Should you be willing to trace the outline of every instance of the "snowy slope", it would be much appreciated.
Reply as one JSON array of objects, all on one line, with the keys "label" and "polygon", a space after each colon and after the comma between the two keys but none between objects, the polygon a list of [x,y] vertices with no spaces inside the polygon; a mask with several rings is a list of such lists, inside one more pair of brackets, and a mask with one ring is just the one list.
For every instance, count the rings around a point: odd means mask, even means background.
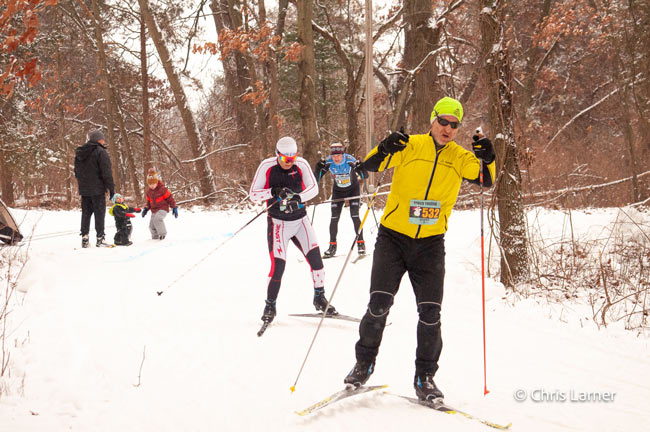
[{"label": "snowy slope", "polygon": [[[263,338],[256,337],[266,293],[266,279],[269,268],[264,216],[206,258],[213,249],[254,216],[254,212],[234,213],[182,210],[179,219],[167,218],[168,238],[162,242],[148,239],[147,219],[134,219],[133,247],[77,249],[79,212],[14,211],[24,233],[34,231],[35,239],[29,247],[29,260],[10,308],[11,377],[1,377],[0,431],[228,431],[439,430],[472,431],[490,429],[463,417],[434,412],[390,395],[373,393],[349,399],[303,419],[293,413],[342,388],[342,380],[353,364],[358,324],[326,319],[293,395],[291,390],[319,320],[289,317],[289,313],[313,312],[309,265],[298,261],[299,253],[292,245],[278,303],[278,316]],[[625,431],[650,429],[650,345],[647,338],[638,337],[615,326],[598,331],[585,317],[581,305],[563,307],[561,320],[552,305],[504,297],[503,287],[495,280],[487,280],[488,395],[483,397],[483,372],[478,212],[454,212],[446,238],[447,270],[443,317],[444,348],[436,380],[450,405],[495,422],[512,424],[513,431]],[[391,313],[374,374],[368,384],[389,384],[390,392],[413,396],[416,309],[410,283],[405,277]],[[341,313],[362,317],[367,303],[371,257],[349,265],[332,302]],[[328,241],[329,207],[319,206],[314,223],[322,246]],[[352,240],[352,225],[346,208],[339,226],[340,253],[346,253]],[[612,212],[602,211],[578,215],[582,229],[607,224]],[[616,393],[612,402],[557,401],[586,392]],[[325,261],[328,298],[343,264],[343,257]],[[540,222],[552,232],[560,215],[545,211]],[[366,239],[372,252],[376,232],[372,216],[367,220]],[[526,392],[527,400],[518,403],[513,396],[518,390]],[[67,231],[73,233],[44,239],[43,234]]]}]

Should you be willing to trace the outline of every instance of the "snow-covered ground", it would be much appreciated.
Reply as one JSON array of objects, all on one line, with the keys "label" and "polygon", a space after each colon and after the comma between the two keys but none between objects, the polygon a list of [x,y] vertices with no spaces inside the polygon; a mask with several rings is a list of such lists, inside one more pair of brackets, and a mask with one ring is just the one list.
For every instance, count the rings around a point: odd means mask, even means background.
[{"label": "snow-covered ground", "polygon": [[[264,303],[269,266],[264,215],[209,256],[213,249],[254,216],[255,212],[233,213],[181,209],[179,219],[167,218],[168,238],[162,242],[149,239],[148,219],[134,218],[133,247],[79,249],[79,212],[13,211],[25,235],[35,235],[28,249],[29,258],[9,307],[4,351],[10,352],[9,367],[0,381],[0,431],[301,431],[490,430],[486,425],[458,416],[435,412],[379,391],[351,398],[304,418],[293,413],[342,388],[342,380],[354,363],[357,323],[326,319],[293,394],[291,390],[319,320],[291,317],[287,314],[312,312],[312,287],[308,264],[299,261],[299,252],[292,244],[277,307],[279,315],[263,337],[256,336]],[[531,299],[515,301],[496,280],[487,279],[487,396],[483,396],[483,345],[482,341],[479,216],[477,211],[455,211],[446,237],[447,267],[443,313],[443,351],[436,381],[452,406],[519,431],[625,431],[650,429],[650,340],[614,325],[599,331],[589,318],[592,314],[586,304],[553,305]],[[416,309],[408,277],[404,279],[386,329],[375,372],[367,384],[388,384],[391,393],[413,396]],[[341,313],[362,317],[367,304],[371,257],[348,266],[332,302]],[[615,217],[612,210],[574,213],[576,230],[602,229]],[[328,242],[329,207],[319,205],[314,224],[322,246]],[[346,208],[339,226],[340,253],[346,253],[352,240],[352,225]],[[543,211],[535,220],[550,233],[562,226],[562,213]],[[328,298],[345,259],[341,257],[325,261]],[[366,238],[371,253],[376,233],[372,214],[367,221]],[[577,401],[586,397],[603,397],[612,401]],[[70,232],[51,238],[44,234]]]}]

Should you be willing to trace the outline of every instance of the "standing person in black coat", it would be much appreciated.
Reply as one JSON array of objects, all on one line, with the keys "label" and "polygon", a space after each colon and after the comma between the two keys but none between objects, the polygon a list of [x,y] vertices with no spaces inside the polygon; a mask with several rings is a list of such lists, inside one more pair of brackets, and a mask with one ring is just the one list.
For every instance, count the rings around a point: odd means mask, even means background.
[{"label": "standing person in black coat", "polygon": [[96,246],[99,247],[105,245],[104,225],[106,209],[106,201],[105,192],[109,191],[109,198],[113,197],[115,190],[111,167],[111,162],[106,147],[103,133],[99,130],[94,130],[88,133],[88,141],[83,145],[77,148],[74,165],[75,176],[78,182],[79,192],[81,199],[82,212],[81,225],[82,247],[87,248],[89,244],[89,233],[91,216],[95,216]]}]

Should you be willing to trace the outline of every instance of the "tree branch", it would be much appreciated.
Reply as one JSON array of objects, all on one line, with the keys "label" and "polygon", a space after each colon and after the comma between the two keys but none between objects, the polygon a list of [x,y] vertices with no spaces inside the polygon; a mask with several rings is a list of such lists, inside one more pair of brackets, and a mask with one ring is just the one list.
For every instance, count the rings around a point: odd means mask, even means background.
[{"label": "tree branch", "polygon": [[[617,93],[624,88],[624,86],[615,89],[595,103],[579,112],[564,125],[551,139],[544,148],[541,152],[546,152],[549,147],[562,132],[569,126],[579,118],[599,105],[610,97]],[[645,80],[645,77],[625,85],[627,86],[641,82]]]},{"label": "tree branch", "polygon": [[179,162],[184,163],[194,163],[202,159],[204,159],[214,154],[230,151],[236,148],[243,147],[248,147],[249,144],[237,144],[232,146],[231,146],[214,150],[206,154],[204,154],[196,158],[188,160],[182,160]]}]

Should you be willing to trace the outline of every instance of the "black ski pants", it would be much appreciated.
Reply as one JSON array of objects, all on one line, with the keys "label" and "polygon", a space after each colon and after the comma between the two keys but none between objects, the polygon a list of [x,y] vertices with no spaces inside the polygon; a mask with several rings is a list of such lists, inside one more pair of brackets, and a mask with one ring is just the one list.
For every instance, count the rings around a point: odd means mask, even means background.
[{"label": "black ski pants", "polygon": [[416,376],[428,373],[435,374],[438,368],[438,362],[442,348],[441,325],[441,304],[443,296],[445,265],[444,234],[420,239],[414,239],[380,225],[374,251],[371,276],[370,297],[368,308],[360,324],[359,331],[360,337],[355,347],[357,361],[373,362],[378,353],[390,308],[398,291],[402,277],[406,271],[413,287],[417,304],[418,317],[415,368]]},{"label": "black ski pants", "polygon": [[275,301],[278,296],[286,262],[288,242],[293,242],[303,254],[310,265],[314,289],[324,288],[324,267],[317,239],[309,219],[306,215],[299,219],[286,221],[268,216],[267,235],[268,247],[271,260],[271,269],[268,277],[267,300]]},{"label": "black ski pants", "polygon": [[81,197],[82,214],[81,221],[81,236],[89,234],[90,224],[90,219],[94,214],[95,222],[95,229],[97,237],[104,237],[106,206],[106,199],[104,193],[100,195],[84,196]]},{"label": "black ski pants", "polygon": [[[345,201],[331,202],[331,208],[330,237],[330,243],[337,243],[338,224],[344,205]],[[355,234],[358,234],[361,223],[359,215],[360,199],[349,199],[351,218],[354,226]],[[360,188],[358,184],[356,186],[352,186],[346,190],[342,191],[337,189],[333,189],[332,199],[334,200],[357,196],[360,196]],[[363,233],[361,233],[358,240],[363,241]]]}]

